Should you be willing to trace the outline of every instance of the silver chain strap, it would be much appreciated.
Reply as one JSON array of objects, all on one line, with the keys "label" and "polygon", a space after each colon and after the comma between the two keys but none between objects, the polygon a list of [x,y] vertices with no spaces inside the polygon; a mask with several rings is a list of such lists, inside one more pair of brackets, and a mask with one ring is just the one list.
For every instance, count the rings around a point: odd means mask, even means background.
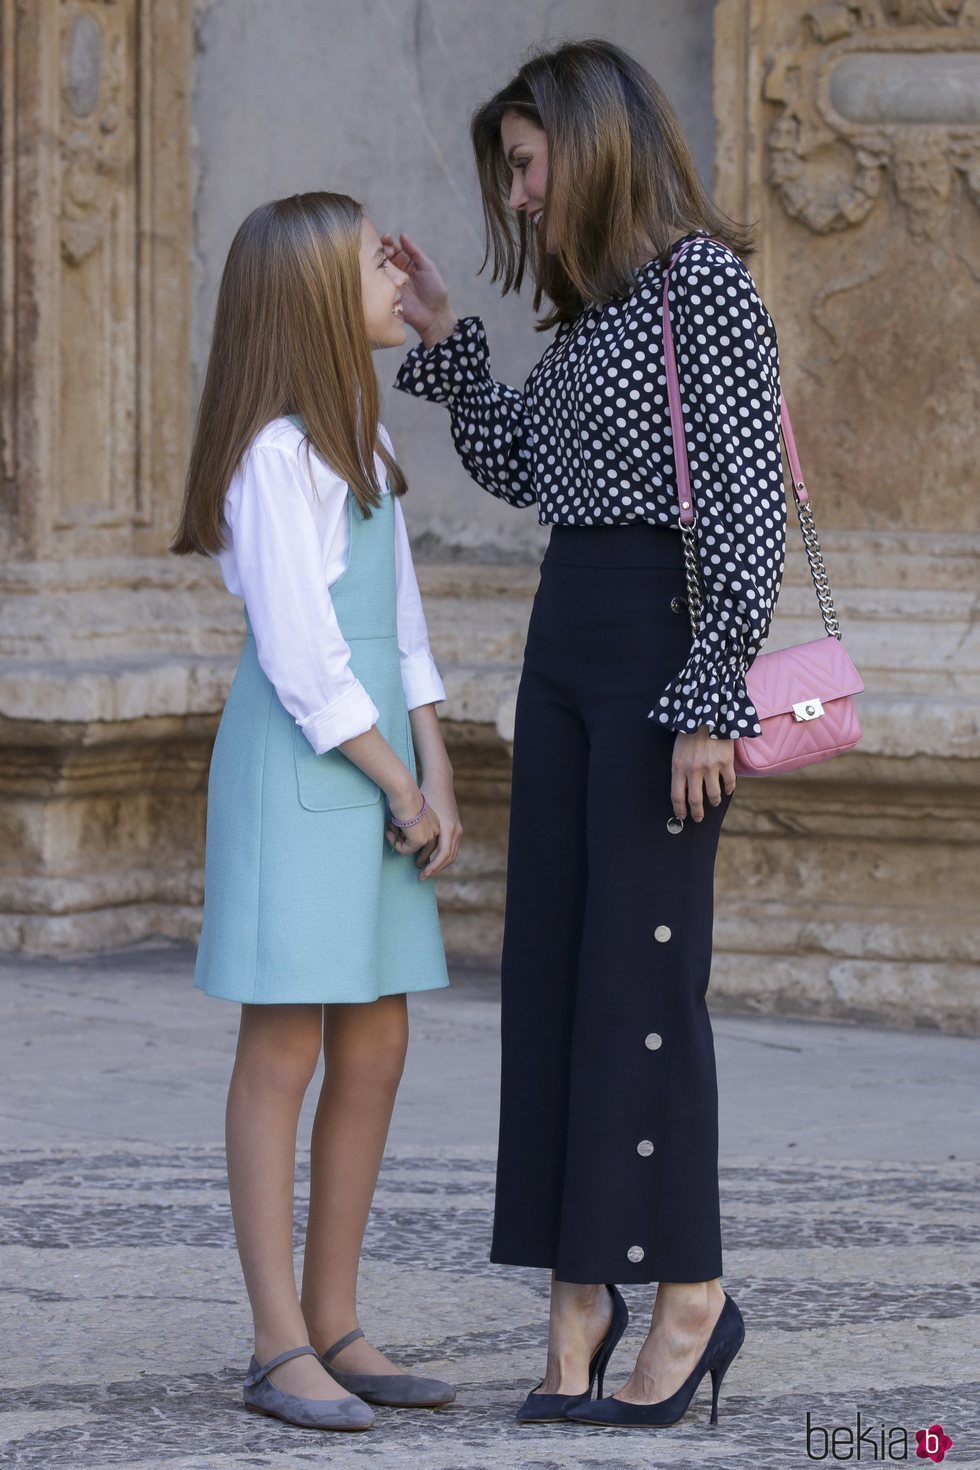
[{"label": "silver chain strap", "polygon": [[680,525],[683,543],[683,557],[687,584],[689,617],[693,639],[697,639],[700,627],[702,608],[702,593],[699,558],[694,523]]},{"label": "silver chain strap", "polygon": [[796,504],[809,567],[825,628],[828,635],[840,640],[842,635],[836,612],[813,515],[812,505],[809,501],[804,504]]},{"label": "silver chain strap", "polygon": [[[840,640],[842,636],[810,502],[800,504],[794,497],[810,572],[827,635]],[[689,616],[693,638],[697,639],[700,627],[703,603],[700,563],[694,523],[681,526],[684,565],[687,584]]]}]

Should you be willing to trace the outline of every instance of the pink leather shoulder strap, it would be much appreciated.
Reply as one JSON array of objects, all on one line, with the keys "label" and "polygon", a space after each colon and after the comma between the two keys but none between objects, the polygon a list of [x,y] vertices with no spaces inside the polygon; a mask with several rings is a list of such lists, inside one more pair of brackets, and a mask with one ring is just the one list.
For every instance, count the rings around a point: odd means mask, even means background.
[{"label": "pink leather shoulder strap", "polygon": [[[662,320],[668,399],[680,511],[681,525],[693,524],[695,512],[691,488],[687,447],[668,301],[668,291],[671,269],[682,254],[697,241],[691,240],[684,244],[675,254],[665,272],[662,301]],[[805,504],[810,498],[804,481],[785,397],[781,394],[780,409],[780,424],[792,478],[793,493],[798,503]]]}]

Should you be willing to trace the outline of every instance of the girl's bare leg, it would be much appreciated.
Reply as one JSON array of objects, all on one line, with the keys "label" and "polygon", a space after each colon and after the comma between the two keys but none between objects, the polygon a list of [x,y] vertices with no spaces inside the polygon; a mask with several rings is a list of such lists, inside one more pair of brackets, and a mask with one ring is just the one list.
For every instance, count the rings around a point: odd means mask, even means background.
[{"label": "girl's bare leg", "polygon": [[[302,1284],[302,1309],[312,1343],[321,1353],[358,1325],[356,1298],[357,1278],[361,1249],[407,1049],[408,1019],[406,995],[399,994],[360,1004],[336,1004],[325,1007],[325,1075],[312,1132],[310,1206]],[[338,1353],[335,1364],[348,1371],[387,1374],[402,1371],[362,1338]]]},{"label": "girl's bare leg", "polygon": [[[318,1005],[247,1005],[242,1006],[239,1037],[226,1108],[226,1148],[232,1211],[242,1268],[254,1319],[255,1355],[261,1364],[309,1339],[296,1288],[292,1250],[295,1150],[298,1120],[305,1092],[318,1064],[322,1034],[322,1007]],[[284,1391],[312,1399],[344,1398],[347,1394],[311,1355],[305,1355],[274,1368],[269,1379]]]}]

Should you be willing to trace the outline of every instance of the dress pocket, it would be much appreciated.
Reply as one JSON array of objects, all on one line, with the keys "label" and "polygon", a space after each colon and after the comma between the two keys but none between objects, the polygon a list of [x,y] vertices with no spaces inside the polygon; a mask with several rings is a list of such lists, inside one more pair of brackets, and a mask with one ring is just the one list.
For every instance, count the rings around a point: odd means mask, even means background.
[{"label": "dress pocket", "polygon": [[322,754],[317,754],[299,727],[293,724],[293,739],[298,798],[301,806],[310,811],[321,811],[373,805],[381,801],[382,789],[338,749],[332,749]]},{"label": "dress pocket", "polygon": [[[336,748],[317,755],[297,724],[292,726],[299,803],[312,812],[376,805],[385,795],[380,786]],[[351,666],[372,697],[379,711],[378,730],[395,752],[415,774],[410,722],[401,683],[397,646],[394,639],[361,639],[353,642],[354,655]]]}]

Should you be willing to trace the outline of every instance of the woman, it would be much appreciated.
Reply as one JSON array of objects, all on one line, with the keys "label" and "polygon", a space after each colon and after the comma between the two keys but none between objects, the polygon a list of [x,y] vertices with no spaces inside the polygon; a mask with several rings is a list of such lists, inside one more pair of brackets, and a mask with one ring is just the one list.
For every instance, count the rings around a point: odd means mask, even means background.
[{"label": "woman", "polygon": [[[715,1059],[705,998],[710,971],[713,870],[719,833],[734,790],[733,739],[762,733],[743,678],[766,636],[783,570],[785,510],[778,428],[780,392],[775,328],[738,253],[750,253],[750,238],[707,199],[673,112],[653,78],[615,45],[589,40],[534,57],[472,119],[492,271],[505,293],[533,275],[535,311],[549,298],[539,329],[559,328],[521,392],[492,380],[480,318],[457,319],[434,262],[405,235],[381,239],[407,277],[402,310],[422,339],[403,364],[396,386],[448,406],[456,451],[477,483],[515,506],[535,505],[552,531],[532,612],[517,703],[502,983],[502,1092],[492,1261],[553,1269],[547,1374],[517,1415],[522,1424],[564,1418],[628,1426],[675,1423],[707,1371],[715,1392],[745,1333],[740,1312],[721,1284]],[[659,313],[666,265],[687,241],[670,274],[669,299],[697,516],[704,605],[697,638],[690,635]],[[627,1317],[616,1283],[659,1282],[650,1329],[626,1385],[603,1399],[602,1373]]]}]

